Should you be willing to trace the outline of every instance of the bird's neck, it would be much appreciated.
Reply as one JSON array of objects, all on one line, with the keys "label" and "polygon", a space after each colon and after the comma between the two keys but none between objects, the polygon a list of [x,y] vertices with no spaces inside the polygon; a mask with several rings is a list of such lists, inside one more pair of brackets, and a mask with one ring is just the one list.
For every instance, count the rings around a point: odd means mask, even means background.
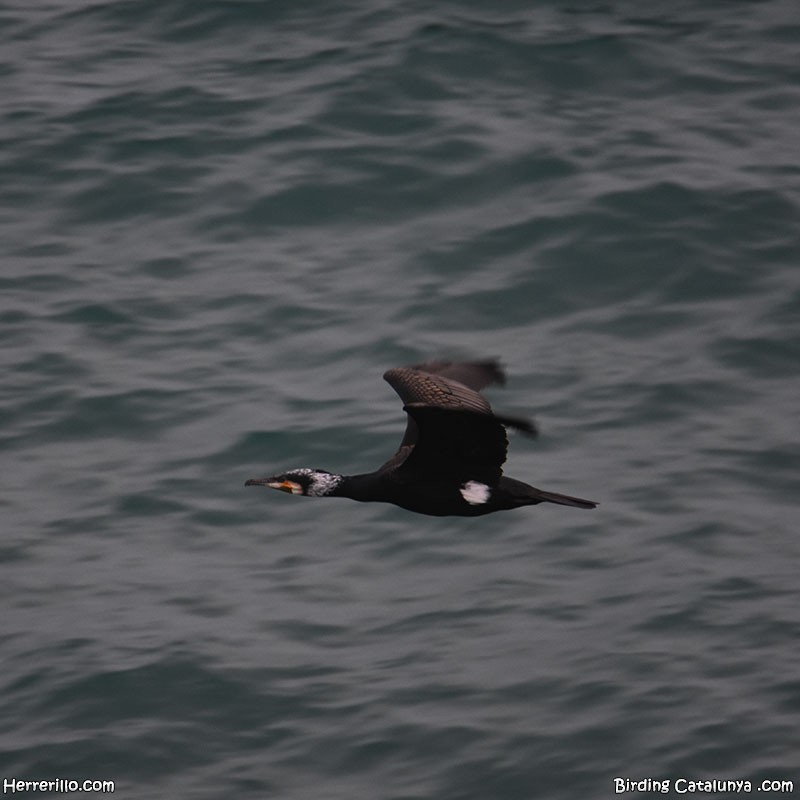
[{"label": "bird's neck", "polygon": [[363,502],[372,502],[385,500],[385,498],[379,495],[376,491],[376,482],[374,473],[372,474],[364,474],[344,476],[331,493],[331,496],[336,496],[343,497]]}]

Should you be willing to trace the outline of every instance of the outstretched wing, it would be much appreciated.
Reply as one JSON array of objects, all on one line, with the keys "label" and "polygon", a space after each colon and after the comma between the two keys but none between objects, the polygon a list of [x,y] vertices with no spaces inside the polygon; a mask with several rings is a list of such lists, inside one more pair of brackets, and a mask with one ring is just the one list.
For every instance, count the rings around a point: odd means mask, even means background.
[{"label": "outstretched wing", "polygon": [[407,427],[398,451],[380,470],[398,469],[416,448],[417,453],[409,467],[430,463],[440,470],[445,463],[451,464],[460,457],[471,464],[486,458],[484,463],[496,468],[498,478],[506,455],[507,443],[504,425],[514,426],[532,435],[537,431],[529,420],[494,415],[489,403],[478,391],[491,383],[503,384],[506,376],[497,360],[478,362],[429,362],[415,366],[390,369],[383,376],[403,400],[408,416]]},{"label": "outstretched wing", "polygon": [[405,405],[422,405],[454,410],[466,410],[491,414],[491,406],[477,391],[490,383],[504,383],[504,375],[497,362],[456,363],[448,362],[431,362],[417,366],[393,368],[387,371],[383,377],[395,390]]}]

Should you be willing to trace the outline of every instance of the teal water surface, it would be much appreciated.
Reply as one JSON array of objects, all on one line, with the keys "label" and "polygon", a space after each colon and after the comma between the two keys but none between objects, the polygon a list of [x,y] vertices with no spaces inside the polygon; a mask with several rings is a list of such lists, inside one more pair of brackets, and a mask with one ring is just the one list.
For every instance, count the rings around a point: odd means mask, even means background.
[{"label": "teal water surface", "polygon": [[[800,356],[799,208],[800,28],[791,2],[540,4],[297,4],[156,2],[5,5],[0,12],[1,121],[0,438],[3,477],[0,576],[3,596],[0,779],[112,780],[121,797],[552,799],[613,796],[616,779],[696,780],[789,781],[782,795],[797,793],[800,613],[798,515]],[[243,489],[245,478],[300,465],[363,473],[393,453],[405,424],[400,402],[380,377],[386,368],[434,357],[502,357],[510,381],[489,395],[496,409],[535,416],[543,434],[534,442],[512,435],[507,473],[538,486],[599,500],[595,511],[540,506],[472,520],[415,516],[396,508]]]}]

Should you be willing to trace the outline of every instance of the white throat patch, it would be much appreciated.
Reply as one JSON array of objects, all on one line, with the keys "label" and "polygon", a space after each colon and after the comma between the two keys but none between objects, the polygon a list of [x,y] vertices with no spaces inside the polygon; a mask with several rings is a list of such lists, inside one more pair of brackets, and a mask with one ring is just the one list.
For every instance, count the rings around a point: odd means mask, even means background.
[{"label": "white throat patch", "polygon": [[342,480],[342,476],[326,472],[322,472],[313,470],[302,470],[308,475],[310,479],[308,491],[308,496],[325,496],[334,490]]},{"label": "white throat patch", "polygon": [[491,488],[485,484],[471,480],[462,485],[459,490],[461,495],[468,504],[473,505],[478,505],[486,503],[489,499],[491,494]]}]

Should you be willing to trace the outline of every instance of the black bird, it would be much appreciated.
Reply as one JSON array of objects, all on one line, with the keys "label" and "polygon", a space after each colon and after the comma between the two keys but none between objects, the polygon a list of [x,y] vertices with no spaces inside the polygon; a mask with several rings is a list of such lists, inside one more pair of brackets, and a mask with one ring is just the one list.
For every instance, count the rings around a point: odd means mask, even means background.
[{"label": "black bird", "polygon": [[478,362],[458,362],[440,361],[390,369],[383,376],[401,398],[408,416],[406,431],[397,453],[374,473],[345,476],[318,469],[296,469],[271,477],[246,480],[245,486],[260,485],[297,495],[343,497],[366,502],[388,502],[417,513],[439,516],[453,515],[474,516],[546,502],[582,508],[595,508],[596,502],[541,490],[501,474],[508,447],[506,427],[517,428],[530,435],[536,435],[536,427],[528,420],[495,414],[479,390],[490,384],[505,384],[505,375],[497,360]]}]

